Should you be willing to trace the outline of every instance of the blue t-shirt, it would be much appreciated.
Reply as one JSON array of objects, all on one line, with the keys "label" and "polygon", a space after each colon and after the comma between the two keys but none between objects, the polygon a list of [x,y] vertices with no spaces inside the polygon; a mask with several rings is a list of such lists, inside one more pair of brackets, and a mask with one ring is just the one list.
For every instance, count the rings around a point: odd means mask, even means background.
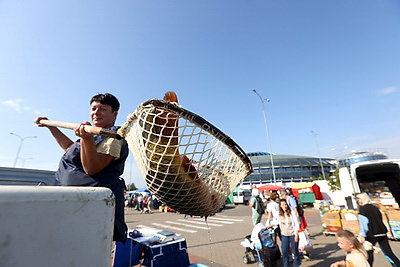
[{"label": "blue t-shirt", "polygon": [[286,200],[286,201],[288,205],[293,212],[294,208],[297,208],[297,203],[295,199],[293,198],[295,197],[289,196]]}]

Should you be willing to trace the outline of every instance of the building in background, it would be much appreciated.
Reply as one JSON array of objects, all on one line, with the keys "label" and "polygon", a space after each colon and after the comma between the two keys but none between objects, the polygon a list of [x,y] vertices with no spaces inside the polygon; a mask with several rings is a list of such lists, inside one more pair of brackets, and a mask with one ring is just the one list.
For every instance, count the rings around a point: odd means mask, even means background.
[{"label": "building in background", "polygon": [[251,152],[247,154],[253,166],[254,172],[248,176],[243,180],[242,185],[249,185],[274,183],[271,160],[271,155],[273,161],[276,183],[281,184],[303,182],[307,182],[314,178],[322,177],[322,167],[326,177],[330,176],[331,172],[337,168],[344,167],[349,167],[353,164],[376,160],[388,159],[387,154],[377,149],[372,151],[352,152],[349,154],[339,156],[335,159],[331,158],[322,158],[292,155],[282,155],[270,154],[266,152]]},{"label": "building in background", "polygon": [[368,151],[359,152],[353,152],[351,153],[338,158],[337,163],[338,161],[338,167],[346,167],[351,168],[349,167],[353,164],[369,161],[374,160],[388,159],[387,154],[381,151],[375,150],[375,151],[366,152]]},{"label": "building in background", "polygon": [[[321,163],[319,158],[310,157],[293,155],[274,155],[273,153],[272,157],[275,173],[276,183],[283,184],[297,182],[307,182],[312,178],[316,178],[322,176]],[[254,172],[245,178],[242,184],[246,185],[249,184],[260,184],[273,183],[274,181],[270,154],[266,152],[252,152],[247,154],[253,166]],[[328,177],[330,172],[330,171],[336,167],[336,163],[334,159],[326,158],[321,158],[323,170]]]}]

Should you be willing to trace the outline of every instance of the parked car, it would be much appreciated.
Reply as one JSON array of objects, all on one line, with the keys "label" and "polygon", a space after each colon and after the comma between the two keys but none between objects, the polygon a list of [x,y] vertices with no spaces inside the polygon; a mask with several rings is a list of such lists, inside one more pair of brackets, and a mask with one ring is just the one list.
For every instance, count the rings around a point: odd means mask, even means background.
[{"label": "parked car", "polygon": [[234,191],[233,192],[233,203],[236,205],[241,204],[248,205],[251,198],[251,191],[249,190],[236,190]]}]

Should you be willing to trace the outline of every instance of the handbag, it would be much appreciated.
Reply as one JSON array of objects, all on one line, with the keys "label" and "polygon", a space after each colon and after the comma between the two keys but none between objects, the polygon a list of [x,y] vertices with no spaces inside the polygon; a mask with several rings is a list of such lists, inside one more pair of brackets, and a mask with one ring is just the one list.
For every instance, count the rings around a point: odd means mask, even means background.
[{"label": "handbag", "polygon": [[298,247],[300,252],[305,251],[307,251],[313,249],[313,246],[310,238],[307,232],[308,231],[301,231],[298,233],[299,237],[299,242]]}]

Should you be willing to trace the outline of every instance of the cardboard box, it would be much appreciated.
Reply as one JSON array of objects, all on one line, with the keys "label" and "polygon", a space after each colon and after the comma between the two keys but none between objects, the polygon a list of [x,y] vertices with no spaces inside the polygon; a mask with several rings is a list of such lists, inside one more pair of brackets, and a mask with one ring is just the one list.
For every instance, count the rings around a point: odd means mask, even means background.
[{"label": "cardboard box", "polygon": [[400,221],[389,221],[389,223],[390,229],[395,230],[400,230]]},{"label": "cardboard box", "polygon": [[323,218],[326,219],[335,219],[340,220],[340,213],[333,213],[327,212],[329,213],[324,213]]},{"label": "cardboard box", "polygon": [[324,213],[321,219],[322,221],[323,226],[326,227],[327,231],[332,232],[337,232],[341,230],[342,230],[341,220],[340,213],[332,213],[328,212],[330,213]]},{"label": "cardboard box", "polygon": [[400,221],[390,221],[388,222],[390,229],[391,233],[393,238],[398,240],[399,238],[400,240]]},{"label": "cardboard box", "polygon": [[388,221],[400,221],[400,211],[396,210],[391,210],[393,211],[386,212],[386,215],[388,219]]},{"label": "cardboard box", "polygon": [[341,220],[339,219],[328,219],[322,218],[322,223],[326,226],[337,226],[341,227]]},{"label": "cardboard box", "polygon": [[397,204],[395,203],[397,203],[393,197],[391,198],[381,198],[381,204],[387,206],[393,206]]},{"label": "cardboard box", "polygon": [[357,235],[358,235],[360,231],[360,227],[359,222],[358,220],[341,220],[342,228],[344,230],[348,230],[352,232]]},{"label": "cardboard box", "polygon": [[322,222],[326,227],[329,226],[341,227],[340,216],[340,214],[338,213],[324,213],[322,218],[321,219]]},{"label": "cardboard box", "polygon": [[382,219],[382,220],[384,224],[388,230],[387,235],[389,238],[393,238],[393,235],[392,230],[387,217],[387,211],[385,212],[384,213],[381,209]]},{"label": "cardboard box", "polygon": [[341,213],[341,217],[343,220],[350,221],[358,221],[358,214],[356,213]]}]

